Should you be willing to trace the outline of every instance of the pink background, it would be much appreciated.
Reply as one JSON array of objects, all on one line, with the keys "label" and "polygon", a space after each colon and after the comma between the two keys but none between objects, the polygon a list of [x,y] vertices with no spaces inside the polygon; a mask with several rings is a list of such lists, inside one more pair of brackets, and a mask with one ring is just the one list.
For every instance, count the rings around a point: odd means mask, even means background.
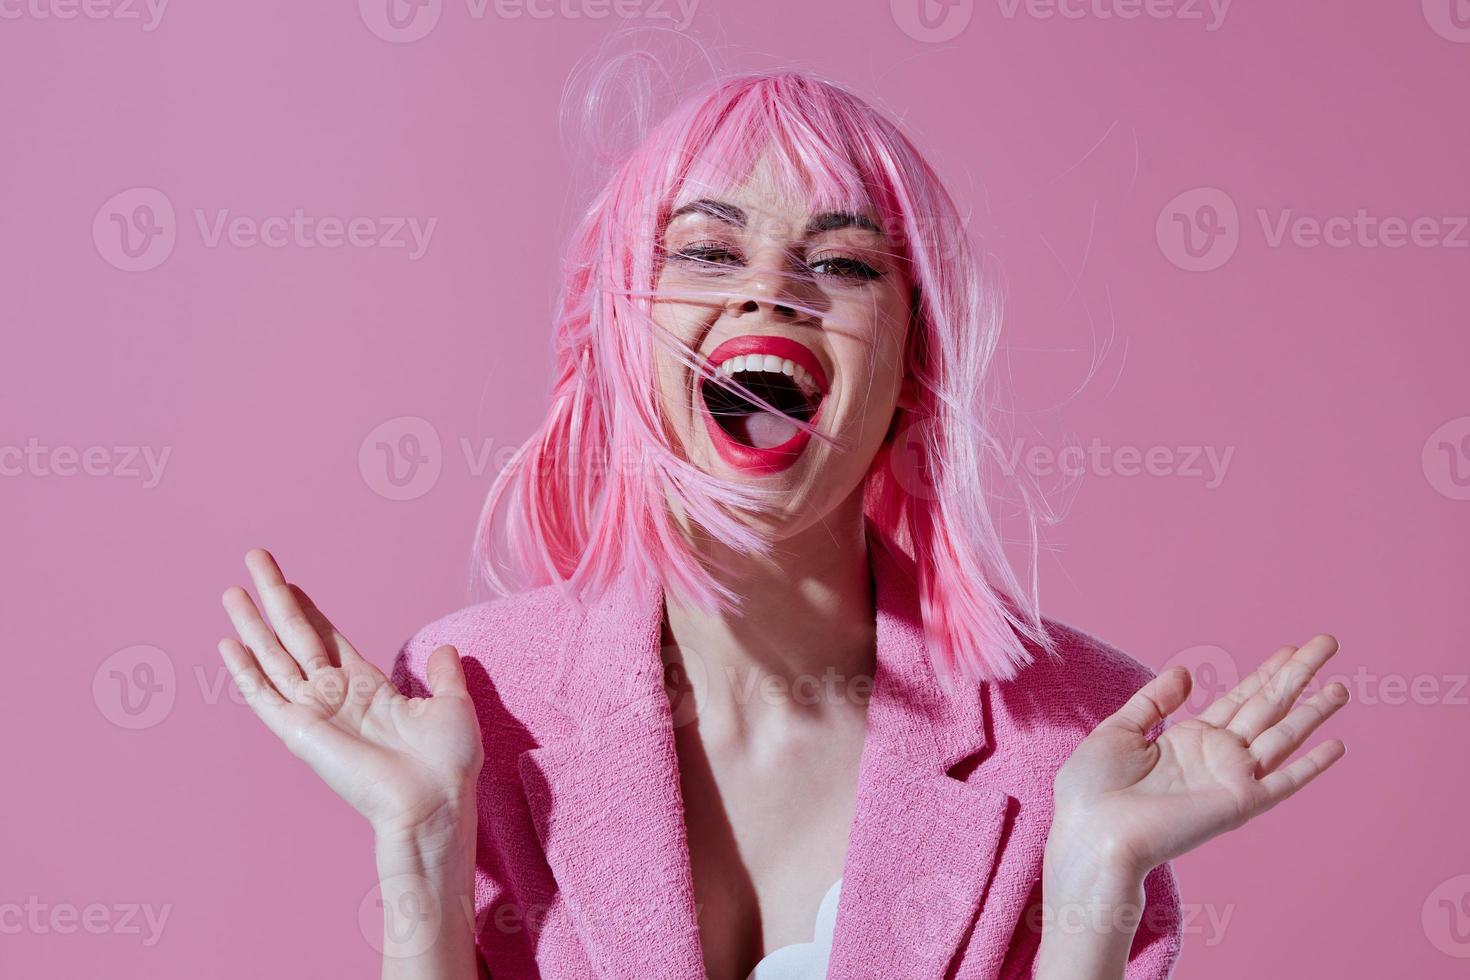
[{"label": "pink background", "polygon": [[[375,884],[369,830],[231,698],[213,646],[226,627],[218,593],[243,577],[242,552],[264,544],[381,665],[415,627],[464,602],[470,532],[493,469],[532,428],[548,385],[548,322],[559,250],[587,182],[558,135],[558,102],[568,74],[620,25],[669,27],[670,0],[625,0],[626,23],[592,0],[567,0],[544,19],[444,0],[395,36],[379,2],[170,4],[152,31],[146,6],[65,19],[65,0],[27,0],[0,18],[0,253],[4,383],[0,388],[0,609],[5,653],[3,842],[0,846],[0,976],[13,977],[376,976],[376,956],[357,915]],[[1007,357],[1024,447],[1099,444],[1078,481],[1047,478],[1068,518],[1051,532],[1042,568],[1044,606],[1156,667],[1188,661],[1216,686],[1282,644],[1330,630],[1343,646],[1332,666],[1359,702],[1332,726],[1349,747],[1337,770],[1298,799],[1177,863],[1192,919],[1180,978],[1317,976],[1451,978],[1470,967],[1470,859],[1464,753],[1470,731],[1465,554],[1470,535],[1469,247],[1465,107],[1470,41],[1447,0],[1354,6],[1241,2],[1227,6],[1076,0],[1065,9],[1000,0],[932,7],[926,28],[914,0],[786,5],[702,1],[687,28],[724,68],[807,67],[848,83],[900,117],[949,182],[1008,278]],[[437,220],[427,248],[210,245],[194,217],[292,215],[320,217]],[[1320,221],[1362,210],[1376,218],[1431,219],[1399,248],[1357,229],[1333,248],[1302,232],[1272,241],[1283,212]],[[113,221],[150,200],[135,189],[155,188],[174,210],[173,234],[129,260]],[[414,449],[426,461],[399,487],[376,446]],[[169,912],[158,936],[128,906]],[[1132,473],[1128,453],[1153,450],[1152,472]],[[142,450],[167,456],[160,480],[150,476]],[[113,672],[159,690],[123,689]]]}]

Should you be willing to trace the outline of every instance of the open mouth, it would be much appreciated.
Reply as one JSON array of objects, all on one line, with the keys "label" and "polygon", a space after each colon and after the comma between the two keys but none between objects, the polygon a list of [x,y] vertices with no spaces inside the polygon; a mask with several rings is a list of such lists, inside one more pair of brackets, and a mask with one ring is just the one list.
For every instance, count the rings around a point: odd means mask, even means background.
[{"label": "open mouth", "polygon": [[[798,427],[798,422],[811,423],[818,417],[828,386],[823,368],[809,349],[795,341],[775,336],[745,335],[721,344],[707,359],[718,375],[701,383],[707,426],[716,449],[726,462],[741,469],[773,473],[795,462],[811,435]],[[721,383],[717,378],[730,378],[779,411],[773,412],[753,402],[747,395]]]}]

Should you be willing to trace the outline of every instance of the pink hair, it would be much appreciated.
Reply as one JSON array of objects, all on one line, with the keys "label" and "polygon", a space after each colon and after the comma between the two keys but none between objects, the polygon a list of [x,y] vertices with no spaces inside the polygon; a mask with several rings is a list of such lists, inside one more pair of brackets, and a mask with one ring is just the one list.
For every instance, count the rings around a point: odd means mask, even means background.
[{"label": "pink hair", "polygon": [[[981,274],[960,214],[933,170],[894,125],[859,97],[832,83],[795,71],[737,76],[681,104],[634,149],[592,203],[571,243],[554,335],[556,374],[548,417],[494,481],[480,519],[474,555],[486,581],[497,593],[560,582],[580,598],[597,595],[624,573],[669,588],[707,608],[738,606],[740,599],[717,581],[685,544],[669,502],[714,538],[743,553],[764,553],[771,544],[734,514],[771,501],[761,488],[716,478],[685,460],[664,426],[655,380],[654,343],[661,343],[693,368],[708,371],[683,345],[670,342],[650,325],[662,227],[683,193],[736,184],[769,146],[788,186],[823,206],[871,206],[897,251],[915,291],[905,368],[918,383],[918,405],[898,410],[892,439],[877,454],[864,480],[864,509],[871,524],[915,559],[925,630],[937,668],[981,678],[1009,679],[1033,659],[1026,642],[1056,652],[1036,602],[1035,564],[1026,590],[1007,561],[985,492],[1001,475],[1002,454],[989,425],[996,411],[986,380],[999,333],[998,304]],[[1029,494],[1021,499],[1034,557],[1037,526]]]}]

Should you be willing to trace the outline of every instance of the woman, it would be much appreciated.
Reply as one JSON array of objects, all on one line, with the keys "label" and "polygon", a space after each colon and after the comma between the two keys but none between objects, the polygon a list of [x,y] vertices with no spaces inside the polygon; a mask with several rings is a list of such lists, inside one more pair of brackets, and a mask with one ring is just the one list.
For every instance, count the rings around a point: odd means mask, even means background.
[{"label": "woman", "polygon": [[391,681],[360,656],[264,550],[245,557],[268,619],[238,586],[223,597],[239,638],[219,644],[232,675],[261,719],[374,826],[384,899],[384,977],[918,977],[1166,978],[1177,959],[1183,926],[1171,859],[1260,814],[1316,777],[1344,753],[1336,739],[1286,761],[1348,697],[1340,683],[1294,704],[1337,645],[1327,634],[1281,650],[1198,718],[1163,726],[1191,689],[1186,669],[1158,675],[1084,632],[1043,616],[1005,561],[986,501],[996,451],[983,382],[998,330],[958,213],[930,168],[890,122],[845,90],[799,73],[741,76],[683,104],[628,157],[593,204],[575,240],[556,333],[558,375],[547,420],[489,492],[478,548],[488,580],[504,594],[428,625],[401,650]]}]

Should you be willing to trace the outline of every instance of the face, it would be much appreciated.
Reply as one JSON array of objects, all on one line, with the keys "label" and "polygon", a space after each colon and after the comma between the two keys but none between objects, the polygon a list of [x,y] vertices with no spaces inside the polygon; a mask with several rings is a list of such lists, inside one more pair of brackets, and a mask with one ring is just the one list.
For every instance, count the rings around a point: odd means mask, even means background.
[{"label": "face", "polygon": [[[764,410],[738,390],[704,379],[674,354],[656,344],[656,377],[667,426],[688,460],[713,475],[781,490],[777,511],[745,518],[784,537],[822,519],[858,489],[887,433],[897,406],[912,404],[912,382],[905,379],[903,354],[910,317],[910,283],[873,210],[815,212],[780,191],[767,156],[762,157],[741,187],[676,207],[664,233],[653,316],[659,327],[701,361],[781,411]],[[834,442],[812,437],[790,421],[803,418]]]}]

